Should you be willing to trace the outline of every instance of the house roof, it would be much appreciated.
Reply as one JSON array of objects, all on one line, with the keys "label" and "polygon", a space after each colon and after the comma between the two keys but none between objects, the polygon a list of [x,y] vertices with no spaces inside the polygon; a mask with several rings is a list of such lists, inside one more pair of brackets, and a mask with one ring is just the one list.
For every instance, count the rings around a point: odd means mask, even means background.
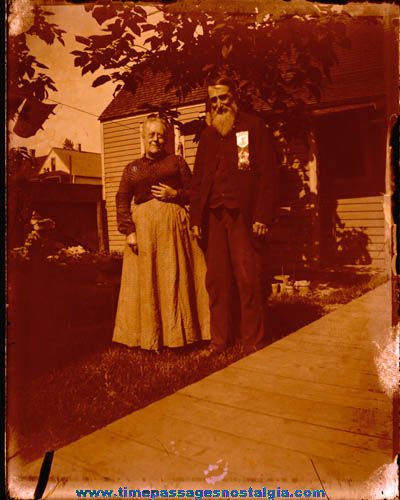
[{"label": "house roof", "polygon": [[45,156],[35,157],[34,159],[35,165],[36,165],[38,169],[40,169],[47,157],[47,155],[43,155]]},{"label": "house roof", "polygon": [[47,157],[47,155],[38,157],[35,156],[30,159],[26,159],[22,160],[21,164],[22,170],[27,180],[35,180],[37,177],[41,169],[43,164]]},{"label": "house roof", "polygon": [[145,79],[146,85],[141,86],[133,93],[123,88],[105,109],[98,119],[101,121],[106,121],[112,119],[120,118],[137,114],[142,114],[150,111],[152,107],[160,106],[167,102],[169,107],[181,106],[198,102],[204,102],[207,97],[207,91],[206,87],[199,87],[187,95],[185,99],[178,99],[175,89],[165,90],[166,85],[168,82],[168,74],[162,73],[160,74],[150,75]]},{"label": "house roof", "polygon": [[101,154],[97,153],[71,150],[55,147],[49,152],[49,156],[52,151],[61,159],[65,165],[69,166],[70,158],[71,156],[71,164],[72,170],[71,174],[74,175],[86,177],[96,177],[100,178],[102,176],[101,163]]}]

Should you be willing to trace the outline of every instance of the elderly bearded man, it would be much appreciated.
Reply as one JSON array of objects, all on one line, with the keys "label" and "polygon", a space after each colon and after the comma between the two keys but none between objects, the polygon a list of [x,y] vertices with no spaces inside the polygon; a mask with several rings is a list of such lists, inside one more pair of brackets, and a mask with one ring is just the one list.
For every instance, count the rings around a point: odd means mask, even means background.
[{"label": "elderly bearded man", "polygon": [[231,341],[234,286],[236,285],[240,302],[241,324],[241,342],[250,349],[257,349],[262,345],[264,338],[264,303],[261,283],[261,267],[263,240],[273,222],[277,188],[277,170],[272,140],[264,123],[258,117],[239,111],[232,81],[226,78],[219,78],[208,85],[210,112],[209,125],[203,130],[199,143],[194,168],[191,188],[190,215],[192,230],[204,248],[207,265],[206,284],[210,300],[211,326],[211,342],[209,351],[222,352]]}]

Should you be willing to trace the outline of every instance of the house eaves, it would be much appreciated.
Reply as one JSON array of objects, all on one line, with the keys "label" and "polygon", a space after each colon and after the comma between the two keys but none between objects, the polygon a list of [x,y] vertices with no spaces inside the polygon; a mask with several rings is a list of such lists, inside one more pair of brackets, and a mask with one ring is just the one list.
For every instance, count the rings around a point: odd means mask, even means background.
[{"label": "house eaves", "polygon": [[152,75],[147,76],[144,80],[145,84],[140,86],[135,93],[122,89],[100,115],[99,120],[103,122],[116,119],[150,112],[154,108],[168,104],[168,107],[172,108],[194,104],[205,101],[207,97],[207,91],[206,87],[199,87],[191,92],[184,98],[179,98],[176,94],[176,89],[165,90],[168,82],[168,75],[164,73],[160,74]]}]

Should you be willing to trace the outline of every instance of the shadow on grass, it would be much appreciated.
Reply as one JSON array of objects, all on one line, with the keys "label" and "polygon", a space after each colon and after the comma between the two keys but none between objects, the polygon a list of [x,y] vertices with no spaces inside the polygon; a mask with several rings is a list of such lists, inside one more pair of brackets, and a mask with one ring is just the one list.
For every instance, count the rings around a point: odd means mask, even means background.
[{"label": "shadow on grass", "polygon": [[269,337],[273,342],[316,320],[325,314],[324,308],[318,303],[311,302],[310,299],[298,297],[287,297],[284,299],[271,299],[268,304],[266,310],[266,323],[268,326]]}]

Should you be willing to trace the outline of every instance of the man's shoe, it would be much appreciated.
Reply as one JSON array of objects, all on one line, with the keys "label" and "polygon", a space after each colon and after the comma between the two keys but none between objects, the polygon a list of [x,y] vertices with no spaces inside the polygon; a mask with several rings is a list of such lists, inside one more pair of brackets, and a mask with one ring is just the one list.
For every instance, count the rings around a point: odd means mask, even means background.
[{"label": "man's shoe", "polygon": [[246,345],[248,344],[243,344],[243,347],[246,353],[249,354],[257,351],[267,346],[267,342],[266,340],[262,340],[256,344],[252,344]]}]

